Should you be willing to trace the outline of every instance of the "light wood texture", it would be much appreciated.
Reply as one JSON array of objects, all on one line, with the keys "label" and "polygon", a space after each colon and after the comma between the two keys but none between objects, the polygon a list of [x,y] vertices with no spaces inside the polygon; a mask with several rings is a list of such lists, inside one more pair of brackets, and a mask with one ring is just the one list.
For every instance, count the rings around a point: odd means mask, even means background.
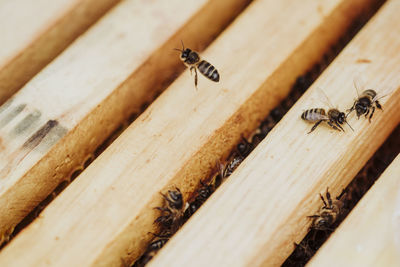
[{"label": "light wood texture", "polygon": [[73,40],[83,32],[96,20],[120,0],[37,0],[33,1],[29,0],[2,0],[0,3],[0,40],[1,45],[0,54],[0,104],[4,103],[7,99],[30,79],[72,42]]},{"label": "light wood texture", "polygon": [[0,266],[9,263],[39,265],[49,263],[59,266],[117,265],[135,258],[142,252],[151,237],[148,231],[156,231],[153,221],[158,214],[153,208],[161,204],[160,192],[175,185],[187,196],[202,178],[206,177],[215,166],[216,160],[226,155],[240,138],[240,133],[251,131],[278,101],[285,96],[297,76],[307,70],[339,36],[367,1],[336,1],[258,0],[248,7],[202,56],[213,64],[221,74],[221,83],[214,83],[200,76],[199,89],[195,91],[193,78],[188,71],[173,83],[146,111],[45,210],[38,219],[11,242],[0,254]]},{"label": "light wood texture", "polygon": [[[372,19],[286,115],[261,144],[253,151],[230,177],[167,244],[148,266],[280,266],[294,249],[294,242],[300,242],[306,233],[311,221],[307,216],[314,214],[322,204],[318,194],[325,191],[328,186],[334,198],[341,192],[400,121],[399,105],[400,97],[400,35],[394,30],[400,23],[400,2],[395,0],[388,2],[378,14]],[[352,106],[356,93],[353,84],[353,79],[358,72],[366,76],[367,88],[374,88],[380,95],[389,90],[390,94],[381,100],[384,112],[376,111],[371,124],[364,118],[357,120],[353,113],[348,120],[355,129],[353,133],[345,124],[346,133],[339,132],[321,124],[312,134],[307,134],[313,125],[301,120],[300,116],[305,109],[327,106],[318,100],[324,100],[318,93],[317,86],[324,90],[333,104],[343,110]],[[360,59],[368,59],[370,64],[358,63]]]},{"label": "light wood texture", "polygon": [[356,267],[379,266],[400,266],[400,155],[398,155],[373,186],[361,200],[345,220],[320,249],[307,266],[352,266]]},{"label": "light wood texture", "polygon": [[[209,41],[246,5],[247,1],[232,0],[228,1],[191,0],[185,9],[181,9],[182,1],[176,0],[151,1],[145,0],[128,0],[119,4],[32,80],[11,99],[1,107],[0,116],[0,235],[6,238],[16,224],[53,190],[63,180],[68,179],[71,173],[131,114],[140,110],[143,103],[151,100],[164,83],[172,79],[183,67],[178,54],[173,48],[181,46],[180,42],[181,38],[198,46]],[[216,15],[223,11],[224,15]]]}]

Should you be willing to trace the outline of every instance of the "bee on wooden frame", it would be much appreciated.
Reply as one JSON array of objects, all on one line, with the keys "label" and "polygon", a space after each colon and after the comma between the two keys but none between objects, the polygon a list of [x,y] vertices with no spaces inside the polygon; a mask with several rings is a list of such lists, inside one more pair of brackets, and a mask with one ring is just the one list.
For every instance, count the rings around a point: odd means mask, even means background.
[{"label": "bee on wooden frame", "polygon": [[146,265],[156,254],[166,243],[169,239],[170,238],[158,238],[150,243],[147,248],[146,252],[134,263],[133,267],[141,267]]},{"label": "bee on wooden frame", "polygon": [[178,230],[182,223],[184,208],[183,198],[179,188],[175,188],[175,190],[168,190],[167,194],[161,194],[165,201],[165,205],[162,207],[158,207],[154,208],[161,211],[161,215],[154,222],[160,224],[164,232],[168,231],[168,233],[172,235],[174,233]]},{"label": "bee on wooden frame", "polygon": [[324,205],[320,209],[316,214],[308,217],[313,219],[311,227],[313,229],[326,231],[327,230],[332,230],[331,227],[338,219],[342,211],[343,205],[344,204],[342,200],[345,194],[344,194],[338,199],[332,201],[330,193],[327,187],[326,194],[326,201],[322,194],[319,195]]},{"label": "bee on wooden frame", "polygon": [[[369,89],[363,90],[361,84],[363,84],[360,77],[356,77],[354,80],[354,87],[355,87],[358,98],[354,101],[353,106],[349,109],[347,110],[348,114],[346,115],[348,115],[353,111],[355,110],[358,118],[364,114],[366,119],[371,110],[371,113],[369,117],[369,122],[371,122],[371,119],[375,111],[375,108],[382,110],[382,107],[378,100],[387,95],[384,95],[380,97],[378,97],[377,93],[373,89]],[[361,94],[360,95],[359,91],[362,90]]]},{"label": "bee on wooden frame", "polygon": [[197,68],[199,72],[209,79],[215,82],[219,82],[220,78],[220,76],[216,68],[208,62],[205,60],[201,59],[198,53],[188,48],[185,49],[183,42],[181,40],[182,44],[182,50],[180,49],[174,48],[174,50],[176,50],[180,52],[181,53],[180,58],[187,67],[189,67],[191,74],[194,69],[195,75],[195,81],[194,79],[196,89],[197,89],[198,79]]},{"label": "bee on wooden frame", "polygon": [[329,126],[336,130],[345,132],[341,125],[345,123],[353,130],[353,128],[348,123],[346,119],[346,114],[333,107],[333,106],[321,88],[317,88],[317,91],[324,97],[329,108],[327,112],[322,108],[317,108],[309,109],[303,112],[301,116],[302,119],[309,122],[315,123],[314,125],[308,133],[308,134],[315,130],[318,125],[322,122],[326,122]]},{"label": "bee on wooden frame", "polygon": [[218,185],[216,183],[220,182],[216,180],[219,179],[215,176],[213,180],[211,182],[207,183],[204,182],[200,180],[201,187],[197,190],[196,196],[194,200],[189,203],[184,213],[184,219],[185,221],[189,219],[200,207],[211,195],[215,190]]},{"label": "bee on wooden frame", "polygon": [[247,157],[254,148],[254,144],[253,146],[252,142],[247,141],[247,140],[242,134],[241,136],[242,142],[239,143],[236,147],[237,152],[239,155],[243,157]]}]

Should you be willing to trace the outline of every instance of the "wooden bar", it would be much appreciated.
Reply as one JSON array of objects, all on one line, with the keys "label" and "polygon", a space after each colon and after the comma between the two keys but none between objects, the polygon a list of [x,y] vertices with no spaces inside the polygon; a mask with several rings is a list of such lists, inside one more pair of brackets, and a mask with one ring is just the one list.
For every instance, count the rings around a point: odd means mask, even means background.
[{"label": "wooden bar", "polygon": [[221,81],[217,84],[200,76],[198,91],[194,87],[193,77],[187,71],[180,77],[98,158],[52,203],[43,212],[40,217],[11,242],[0,254],[0,265],[29,263],[40,265],[46,263],[62,266],[116,265],[129,262],[138,257],[152,237],[148,232],[156,230],[153,222],[158,214],[153,208],[161,204],[160,192],[177,185],[186,197],[202,179],[208,175],[215,166],[216,160],[227,155],[240,138],[241,133],[253,130],[261,119],[286,95],[297,76],[305,71],[320,58],[329,45],[337,40],[356,15],[373,2],[338,0],[334,1],[258,0],[250,5],[202,56],[213,64],[220,71]]},{"label": "wooden bar", "polygon": [[[312,222],[307,216],[315,214],[322,204],[318,194],[325,192],[328,186],[332,196],[337,197],[400,121],[398,106],[400,99],[400,35],[394,30],[400,23],[400,2],[395,0],[387,2],[382,8],[303,96],[260,144],[227,180],[169,242],[161,250],[148,266],[280,266],[294,249],[294,242],[300,243]],[[343,110],[352,106],[356,93],[353,84],[353,79],[358,72],[366,76],[367,88],[374,88],[380,94],[391,92],[387,97],[381,99],[383,111],[376,111],[371,123],[363,117],[358,120],[353,113],[348,119],[354,129],[354,133],[344,124],[346,132],[338,132],[326,125],[321,125],[309,135],[312,124],[304,122],[300,117],[303,111],[307,109],[326,106],[316,87],[322,88],[329,97],[332,103]],[[368,64],[360,63],[360,59],[369,60]]]},{"label": "wooden bar", "polygon": [[1,240],[7,239],[14,226],[47,196],[51,193],[60,182],[68,179],[75,169],[82,165],[86,158],[123,122],[134,112],[139,112],[143,104],[151,100],[183,67],[177,52],[172,49],[180,46],[180,39],[187,40],[187,43],[198,47],[208,42],[226,26],[247,4],[248,0],[200,0],[191,0],[185,9],[181,11],[181,0],[167,0],[152,2],[145,0],[127,0],[118,5],[32,80],[0,109],[0,232]]},{"label": "wooden bar", "polygon": [[373,186],[361,200],[345,220],[320,249],[307,266],[400,266],[400,212],[400,155],[398,155]]},{"label": "wooden bar", "polygon": [[1,42],[0,57],[0,104],[2,104],[63,50],[77,37],[81,34],[92,24],[120,0],[118,0],[2,0],[0,3],[0,30],[1,34],[0,38]]}]

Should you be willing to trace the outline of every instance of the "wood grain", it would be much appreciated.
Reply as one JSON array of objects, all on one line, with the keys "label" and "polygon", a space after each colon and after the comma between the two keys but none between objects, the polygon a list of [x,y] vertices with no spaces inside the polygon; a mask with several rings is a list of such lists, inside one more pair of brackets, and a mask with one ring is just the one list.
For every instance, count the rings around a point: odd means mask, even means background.
[{"label": "wood grain", "polygon": [[4,0],[0,2],[0,30],[1,34],[0,67],[0,104],[4,103],[9,97],[19,89],[72,42],[77,37],[114,5],[120,0],[37,0],[33,1],[27,0]]},{"label": "wood grain", "polygon": [[361,200],[345,220],[320,249],[307,266],[400,266],[400,178],[400,155],[398,155],[373,186]]},{"label": "wood grain", "polygon": [[[11,99],[0,108],[0,236],[6,238],[16,224],[53,190],[62,180],[68,180],[74,169],[82,165],[86,158],[124,121],[134,112],[139,112],[143,104],[151,100],[163,86],[183,69],[178,53],[172,49],[180,46],[180,39],[188,40],[187,44],[199,47],[212,39],[247,5],[247,0],[212,1],[206,0],[190,0],[183,12],[176,12],[181,7],[181,1],[164,1],[130,0],[119,4],[32,80]],[[224,15],[215,16],[223,10]]]},{"label": "wood grain", "polygon": [[[320,208],[321,202],[318,194],[324,192],[328,186],[334,198],[339,194],[363,166],[368,159],[400,122],[398,107],[400,99],[400,35],[394,29],[400,22],[400,1],[389,1],[376,16],[372,19],[286,115],[259,146],[250,155],[230,177],[168,243],[148,266],[280,266],[294,248],[294,242],[299,243],[305,235],[312,221],[306,216],[314,214]],[[388,96],[382,99],[384,112],[376,112],[371,123],[362,117],[358,121],[353,113],[348,119],[354,129],[354,133],[346,127],[346,132],[339,132],[321,124],[312,134],[307,134],[312,125],[301,120],[300,116],[305,109],[323,107],[317,87],[323,88],[333,104],[343,110],[352,106],[356,92],[353,85],[353,79],[358,72],[367,77],[367,88],[373,88],[381,95],[390,92]],[[371,60],[369,64],[361,64],[357,62],[359,58]]]},{"label": "wood grain", "polygon": [[178,79],[96,160],[44,211],[38,219],[11,242],[0,254],[0,265],[9,263],[41,265],[47,263],[59,266],[118,265],[138,257],[151,237],[147,232],[156,230],[152,224],[157,214],[152,208],[161,204],[160,192],[174,185],[179,186],[186,196],[214,168],[216,160],[227,155],[243,133],[253,130],[262,118],[286,95],[297,76],[304,72],[319,59],[330,44],[336,41],[364,5],[373,3],[369,1],[303,1],[287,0],[283,1],[259,0],[248,7],[202,56],[209,61],[221,72],[221,83],[214,83],[200,76],[198,91],[194,89],[193,78],[188,71]]}]

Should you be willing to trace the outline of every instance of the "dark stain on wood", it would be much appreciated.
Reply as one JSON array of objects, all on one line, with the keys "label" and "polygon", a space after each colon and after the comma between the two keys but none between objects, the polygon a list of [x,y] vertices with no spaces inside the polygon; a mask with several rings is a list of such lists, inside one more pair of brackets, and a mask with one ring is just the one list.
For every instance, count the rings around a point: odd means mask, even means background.
[{"label": "dark stain on wood", "polygon": [[4,116],[0,121],[0,129],[5,126],[17,116],[23,111],[26,106],[26,104],[21,104],[15,107]]},{"label": "dark stain on wood", "polygon": [[37,122],[41,116],[41,112],[37,110],[35,110],[35,111],[29,114],[20,122],[16,125],[12,131],[12,134],[17,135],[21,134],[23,133]]},{"label": "dark stain on wood", "polygon": [[22,147],[25,148],[33,149],[40,144],[46,135],[55,127],[59,124],[58,121],[54,120],[48,120],[44,126],[43,126],[38,130],[24,143]]},{"label": "dark stain on wood", "polygon": [[371,63],[371,60],[362,58],[360,58],[356,60],[356,63],[362,64],[365,63]]}]

